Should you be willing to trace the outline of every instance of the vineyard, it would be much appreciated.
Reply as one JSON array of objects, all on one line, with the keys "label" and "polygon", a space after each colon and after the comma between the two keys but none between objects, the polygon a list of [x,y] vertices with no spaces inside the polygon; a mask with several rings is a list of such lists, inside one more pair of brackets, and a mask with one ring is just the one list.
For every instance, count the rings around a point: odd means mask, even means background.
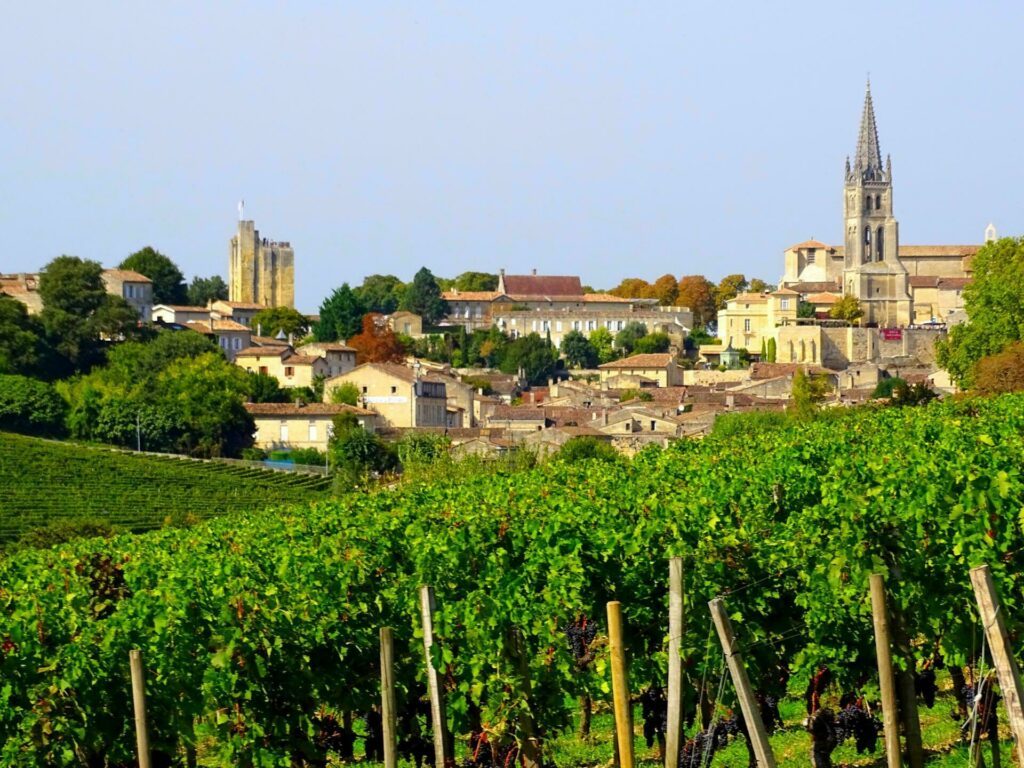
[{"label": "vineyard", "polygon": [[[703,765],[711,745],[743,736],[707,601],[723,599],[764,712],[771,713],[787,690],[806,690],[814,727],[860,740],[872,726],[869,702],[879,691],[868,577],[885,573],[896,665],[916,668],[924,701],[939,666],[971,684],[987,665],[968,569],[975,564],[990,564],[1012,633],[1020,629],[1024,535],[1024,396],[904,409],[857,410],[766,431],[686,442],[623,462],[552,462],[530,471],[403,486],[391,491],[204,521],[194,526],[19,552],[0,565],[0,763],[11,766],[126,766],[135,764],[128,651],[142,650],[154,764],[238,766],[315,766],[352,751],[352,717],[371,723],[380,700],[379,629],[394,628],[400,751],[411,757],[430,755],[419,594],[422,584],[435,591],[433,662],[446,695],[449,728],[470,738],[467,763],[508,768],[531,735],[545,751],[611,698],[606,602],[621,601],[631,687],[643,710],[656,713],[667,676],[667,558],[682,557],[685,616],[681,637],[688,741],[680,768]],[[820,703],[842,700],[840,717],[828,722]],[[39,483],[68,483],[68,476],[53,468]]]},{"label": "vineyard", "polygon": [[323,496],[330,482],[324,478],[267,471],[207,461],[135,455],[121,451],[42,440],[0,432],[0,542],[9,541],[26,532],[55,523],[86,520],[103,522],[135,532],[160,527],[167,520],[200,519],[229,512],[257,509],[275,504],[306,502]]}]

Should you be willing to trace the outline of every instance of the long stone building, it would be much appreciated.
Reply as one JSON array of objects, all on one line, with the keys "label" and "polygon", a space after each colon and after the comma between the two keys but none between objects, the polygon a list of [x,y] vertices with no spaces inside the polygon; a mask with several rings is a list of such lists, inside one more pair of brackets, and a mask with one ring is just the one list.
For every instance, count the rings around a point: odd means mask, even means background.
[{"label": "long stone building", "polygon": [[283,306],[294,307],[294,253],[290,243],[273,241],[261,237],[252,220],[239,220],[237,234],[230,240],[229,271],[229,300],[233,302],[254,303],[269,307]]}]

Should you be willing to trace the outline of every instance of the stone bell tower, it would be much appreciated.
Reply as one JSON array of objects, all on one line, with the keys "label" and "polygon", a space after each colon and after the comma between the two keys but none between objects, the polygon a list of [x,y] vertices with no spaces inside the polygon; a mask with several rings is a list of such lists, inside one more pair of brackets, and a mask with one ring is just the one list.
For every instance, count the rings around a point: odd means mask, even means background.
[{"label": "stone bell tower", "polygon": [[845,241],[845,261],[843,275],[843,292],[858,297],[864,312],[863,322],[887,326],[902,326],[910,324],[912,316],[912,301],[909,293],[907,272],[899,258],[898,223],[893,214],[892,173],[891,159],[887,158],[883,168],[869,82],[866,93],[856,151],[853,165],[846,159],[844,199]]}]

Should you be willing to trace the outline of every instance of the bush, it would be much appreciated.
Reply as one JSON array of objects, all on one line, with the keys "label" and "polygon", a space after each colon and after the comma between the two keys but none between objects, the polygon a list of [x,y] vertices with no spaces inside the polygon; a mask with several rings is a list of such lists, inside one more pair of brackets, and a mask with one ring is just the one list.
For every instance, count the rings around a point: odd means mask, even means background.
[{"label": "bush", "polygon": [[907,388],[907,382],[903,379],[899,377],[889,377],[880,379],[875,389],[872,394],[872,398],[876,399],[881,398],[891,398],[895,390],[900,387]]},{"label": "bush", "polygon": [[38,548],[47,548],[77,539],[99,537],[110,538],[116,534],[116,529],[108,523],[101,520],[59,520],[48,525],[28,532],[22,535],[17,542],[17,547]]},{"label": "bush", "polygon": [[241,458],[250,461],[263,461],[267,459],[267,452],[261,448],[253,447],[242,449],[241,454]]},{"label": "bush", "polygon": [[713,425],[712,432],[716,437],[746,435],[756,434],[783,428],[791,422],[790,416],[783,411],[753,411],[742,413],[729,413],[717,415]]},{"label": "bush", "polygon": [[561,447],[555,456],[557,459],[571,463],[583,460],[592,459],[609,462],[615,462],[621,460],[621,456],[609,443],[590,436],[573,437]]},{"label": "bush", "polygon": [[35,379],[18,375],[0,375],[0,430],[10,431],[33,435],[57,437],[65,434],[66,403],[51,385]]},{"label": "bush", "polygon": [[304,465],[323,466],[326,462],[326,454],[314,448],[300,448],[291,450],[289,457],[294,463]]},{"label": "bush", "polygon": [[645,402],[653,401],[653,396],[651,393],[641,389],[635,388],[624,390],[620,393],[619,402],[625,402],[631,400],[637,400]]}]

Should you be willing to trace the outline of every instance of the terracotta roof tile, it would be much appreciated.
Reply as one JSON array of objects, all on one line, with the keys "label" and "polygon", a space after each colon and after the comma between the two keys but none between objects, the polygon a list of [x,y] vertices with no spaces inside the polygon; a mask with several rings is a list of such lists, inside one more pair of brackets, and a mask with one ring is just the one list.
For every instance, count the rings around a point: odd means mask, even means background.
[{"label": "terracotta roof tile", "polygon": [[255,416],[278,416],[291,415],[295,416],[312,415],[332,416],[337,414],[346,412],[358,415],[374,415],[373,411],[343,404],[312,402],[301,405],[293,403],[246,403],[245,407],[249,413]]},{"label": "terracotta roof tile", "polygon": [[640,354],[603,364],[598,367],[601,369],[615,369],[620,368],[624,369],[645,368],[664,368],[675,362],[675,356],[670,353],[650,353],[648,354]]},{"label": "terracotta roof tile", "polygon": [[832,247],[817,240],[812,239],[791,246],[786,250],[813,249],[828,249]]},{"label": "terracotta roof tile", "polygon": [[582,284],[578,276],[550,276],[528,275],[503,275],[503,281],[505,292],[510,295],[555,296],[583,296]]},{"label": "terracotta roof tile", "polygon": [[[231,331],[240,332],[238,331],[250,332],[249,327],[231,320],[222,320],[213,320],[213,327],[212,331],[222,331],[226,332]],[[187,327],[200,332],[207,333],[211,332],[210,323],[207,321],[193,321],[189,321],[184,324]]]},{"label": "terracotta roof tile", "polygon": [[119,269],[105,269],[102,276],[124,281],[133,282],[152,283],[151,279],[136,271]]}]

